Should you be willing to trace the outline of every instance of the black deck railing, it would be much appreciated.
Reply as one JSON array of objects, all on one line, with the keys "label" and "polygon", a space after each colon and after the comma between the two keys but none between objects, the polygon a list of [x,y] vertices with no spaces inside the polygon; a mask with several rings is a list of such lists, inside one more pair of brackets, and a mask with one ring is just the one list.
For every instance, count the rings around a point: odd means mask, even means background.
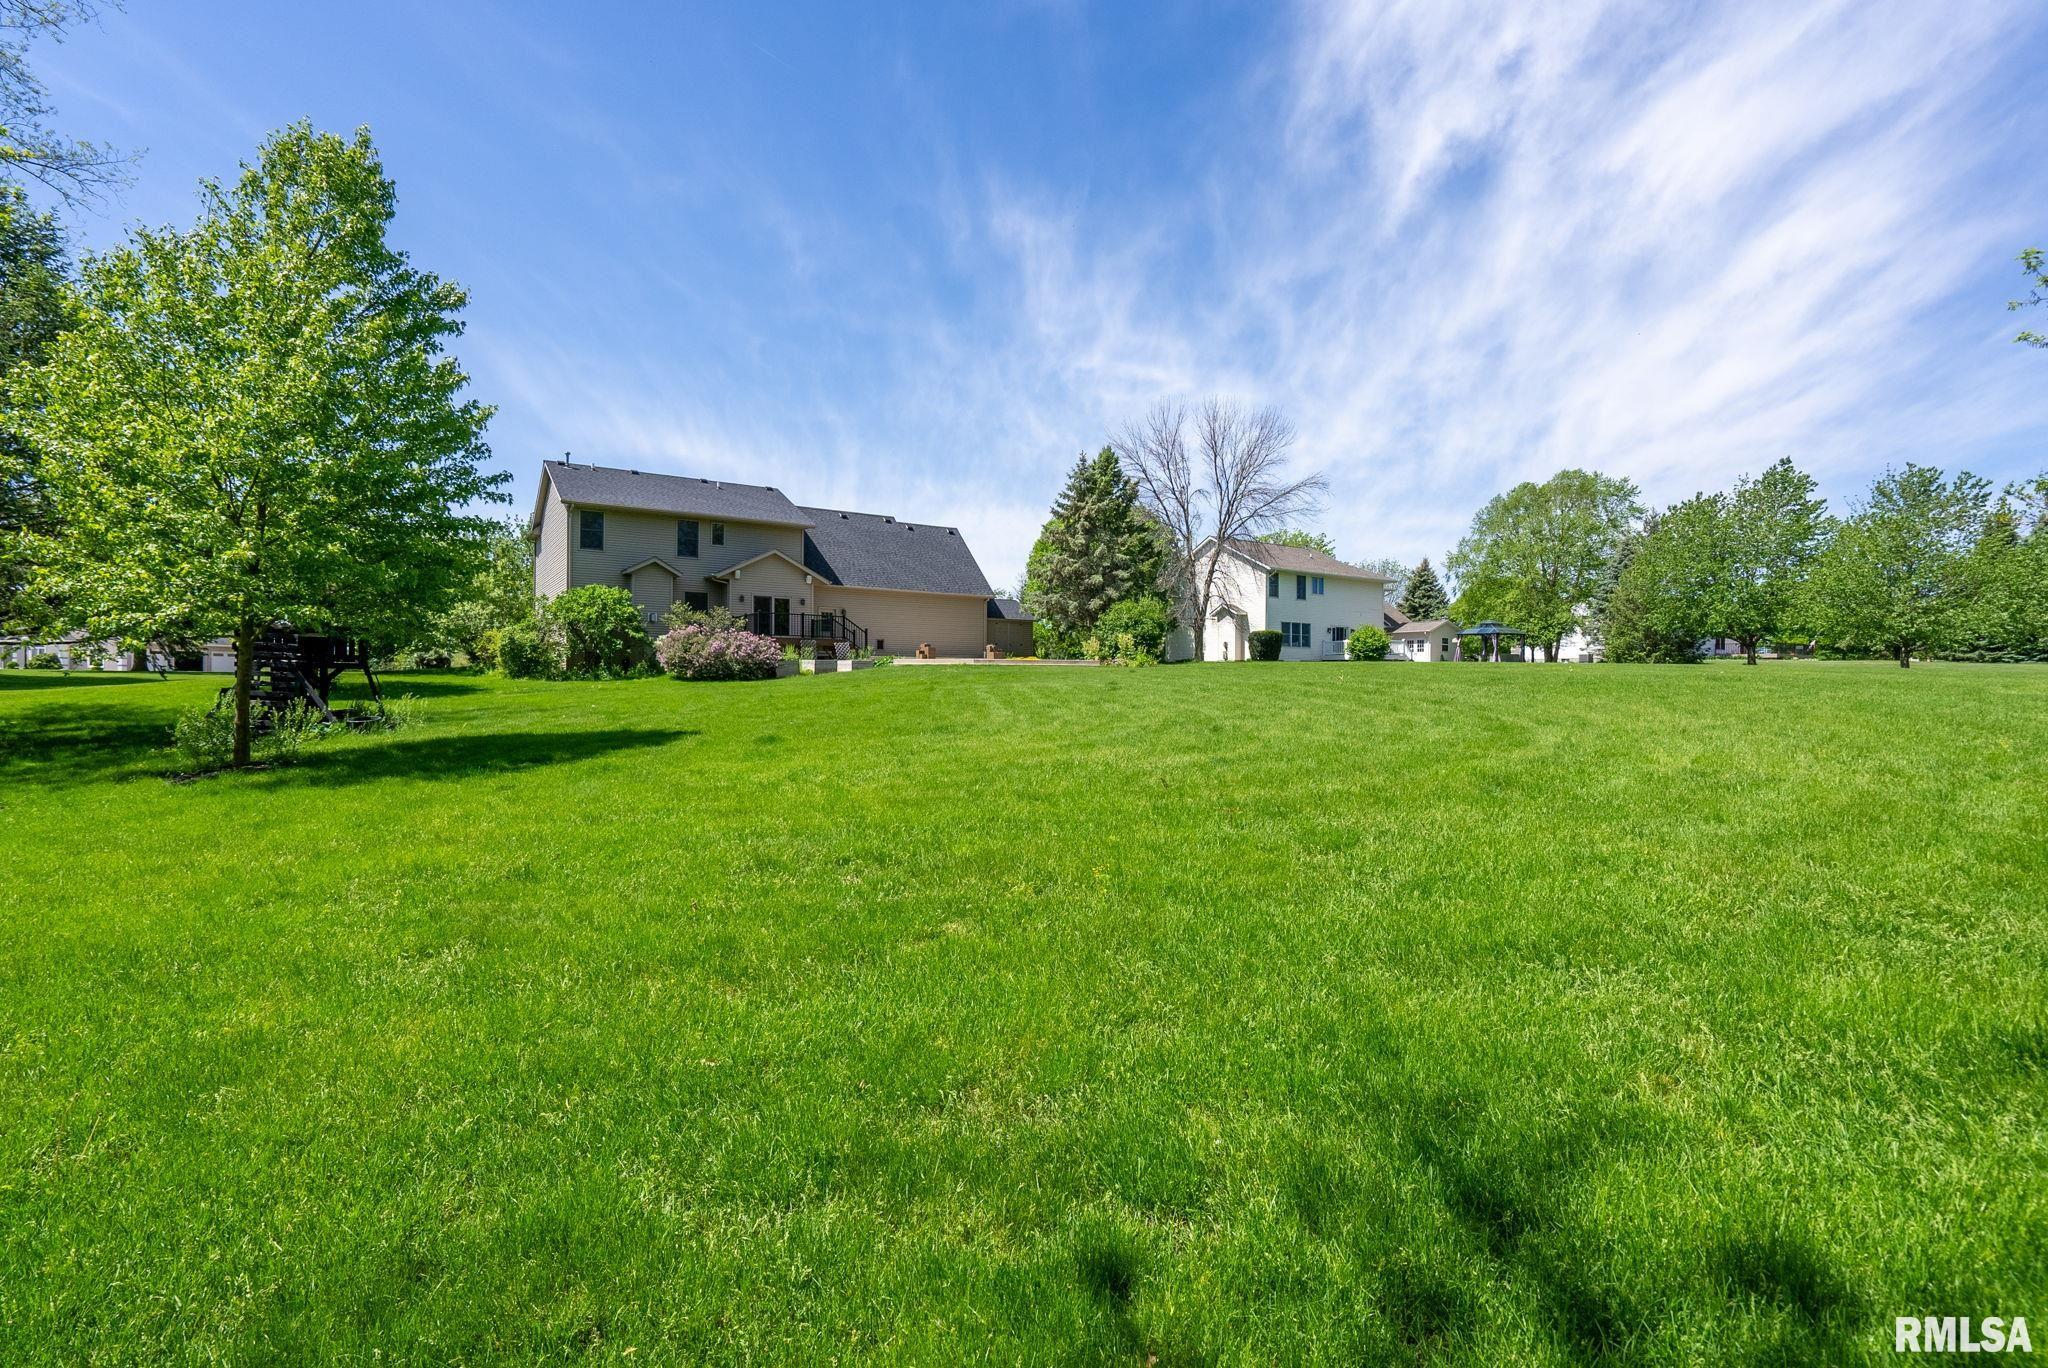
[{"label": "black deck railing", "polygon": [[792,641],[833,641],[864,650],[868,642],[868,632],[839,612],[808,613],[776,610],[760,606],[742,616],[747,629],[757,634]]}]

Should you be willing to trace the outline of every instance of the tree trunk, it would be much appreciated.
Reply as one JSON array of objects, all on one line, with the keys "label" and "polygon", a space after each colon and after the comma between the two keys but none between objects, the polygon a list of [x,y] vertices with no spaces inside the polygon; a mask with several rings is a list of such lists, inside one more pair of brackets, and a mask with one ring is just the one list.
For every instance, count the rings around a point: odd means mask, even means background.
[{"label": "tree trunk", "polygon": [[1902,668],[1910,668],[1910,658],[1911,648],[1908,646],[1901,646],[1898,650],[1898,662]]},{"label": "tree trunk", "polygon": [[253,677],[253,653],[256,632],[253,622],[245,619],[237,628],[235,637],[236,655],[234,698],[233,766],[246,767],[251,761],[251,700]]},{"label": "tree trunk", "polygon": [[1745,651],[1746,663],[1751,666],[1755,666],[1758,662],[1757,652],[1759,643],[1755,637],[1741,639]]}]

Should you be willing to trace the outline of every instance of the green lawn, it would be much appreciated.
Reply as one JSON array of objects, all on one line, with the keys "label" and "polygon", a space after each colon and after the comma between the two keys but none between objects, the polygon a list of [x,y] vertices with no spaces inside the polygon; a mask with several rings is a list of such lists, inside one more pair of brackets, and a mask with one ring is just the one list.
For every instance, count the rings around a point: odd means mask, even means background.
[{"label": "green lawn", "polygon": [[392,681],[428,701],[416,729],[311,750],[300,768],[171,784],[153,747],[219,680],[0,674],[0,1359],[12,1361],[963,1361],[1884,1362],[1895,1314],[2029,1315],[2037,1348],[2048,1331],[2048,668],[1790,664],[1698,668],[1228,665],[1146,670],[898,669],[752,685],[524,684],[442,675]]}]

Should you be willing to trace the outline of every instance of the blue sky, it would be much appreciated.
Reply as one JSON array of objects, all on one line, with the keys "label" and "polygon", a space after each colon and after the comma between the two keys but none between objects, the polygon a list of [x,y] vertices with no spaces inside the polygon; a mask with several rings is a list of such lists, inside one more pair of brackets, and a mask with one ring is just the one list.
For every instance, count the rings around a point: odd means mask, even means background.
[{"label": "blue sky", "polygon": [[1514,482],[1577,464],[1629,476],[1666,502],[1791,454],[1842,504],[1885,465],[1913,458],[2009,480],[2048,467],[2048,356],[2012,345],[2019,248],[2048,242],[2046,11],[2036,3],[1515,4],[1484,11],[1437,0],[1350,6],[808,5],[220,4],[135,0],[36,58],[68,131],[142,152],[134,186],[75,230],[85,246],[114,242],[131,222],[189,222],[199,177],[229,174],[271,128],[302,116],[333,130],[369,124],[400,189],[398,243],[473,296],[460,355],[497,415],[489,439],[523,512],[546,455],[771,483],[804,501],[961,525],[993,582],[1011,584],[1067,466],[1158,398],[1214,394],[1281,407],[1299,427],[1298,462],[1331,478],[1321,526],[1351,558],[1443,556],[1483,499]]}]

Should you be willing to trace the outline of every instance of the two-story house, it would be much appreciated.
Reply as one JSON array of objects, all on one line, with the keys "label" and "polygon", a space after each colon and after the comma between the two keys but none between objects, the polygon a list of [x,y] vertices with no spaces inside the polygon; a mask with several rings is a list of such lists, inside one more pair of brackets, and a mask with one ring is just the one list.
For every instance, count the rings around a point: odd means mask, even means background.
[{"label": "two-story house", "polygon": [[[1248,660],[1251,632],[1266,629],[1282,632],[1282,660],[1345,659],[1347,638],[1356,625],[1382,623],[1388,578],[1316,551],[1272,542],[1234,541],[1227,544],[1218,564],[1215,603],[1202,635],[1202,660]],[[1210,544],[1204,542],[1197,555],[1206,556]]]},{"label": "two-story house", "polygon": [[585,584],[628,588],[652,631],[678,601],[699,608],[722,607],[744,618],[752,630],[786,640],[829,640],[905,656],[928,644],[938,656],[980,657],[991,640],[989,623],[1002,621],[983,573],[956,527],[898,521],[892,516],[799,506],[774,487],[548,460],[543,467],[532,520],[536,589],[545,598]]}]

